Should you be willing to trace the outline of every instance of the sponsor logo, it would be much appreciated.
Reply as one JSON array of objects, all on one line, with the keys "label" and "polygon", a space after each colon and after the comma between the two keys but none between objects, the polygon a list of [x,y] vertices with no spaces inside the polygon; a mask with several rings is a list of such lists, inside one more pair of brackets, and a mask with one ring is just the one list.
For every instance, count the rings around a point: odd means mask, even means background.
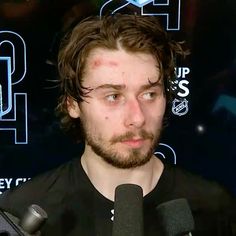
[{"label": "sponsor logo", "polygon": [[178,116],[182,116],[188,113],[189,108],[188,107],[188,101],[185,99],[180,99],[182,100],[176,99],[175,98],[172,104],[172,112],[173,114]]},{"label": "sponsor logo", "polygon": [[174,92],[177,98],[174,99],[172,103],[172,112],[173,114],[178,116],[182,116],[187,114],[189,110],[189,104],[187,98],[190,93],[189,88],[188,89],[189,82],[187,78],[190,72],[190,68],[186,67],[177,67],[179,68],[175,68],[176,74],[176,78],[173,82],[171,86],[172,91]]}]

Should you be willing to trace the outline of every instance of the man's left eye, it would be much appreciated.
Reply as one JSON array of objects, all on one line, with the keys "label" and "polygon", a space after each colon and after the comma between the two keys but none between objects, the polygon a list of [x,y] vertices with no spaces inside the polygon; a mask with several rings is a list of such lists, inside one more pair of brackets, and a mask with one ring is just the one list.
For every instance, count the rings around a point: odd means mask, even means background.
[{"label": "man's left eye", "polygon": [[156,97],[156,93],[154,92],[147,92],[142,95],[143,99],[147,100],[151,100],[155,98]]}]

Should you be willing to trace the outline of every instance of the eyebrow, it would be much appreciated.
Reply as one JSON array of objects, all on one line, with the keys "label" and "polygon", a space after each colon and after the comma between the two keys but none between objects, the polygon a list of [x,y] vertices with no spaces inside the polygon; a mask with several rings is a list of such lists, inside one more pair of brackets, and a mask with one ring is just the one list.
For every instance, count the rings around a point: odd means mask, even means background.
[{"label": "eyebrow", "polygon": [[158,80],[159,81],[153,82],[149,81],[149,84],[143,85],[141,86],[140,90],[144,90],[149,89],[155,87],[162,87],[163,85],[163,83]]},{"label": "eyebrow", "polygon": [[108,89],[112,88],[116,90],[120,90],[125,89],[126,86],[121,84],[122,85],[116,84],[102,84],[102,85],[95,87],[94,90],[103,89]]},{"label": "eyebrow", "polygon": [[[112,89],[110,88],[117,90],[124,90],[126,86],[127,85],[119,84],[102,84],[102,85],[95,87],[94,90],[107,89]],[[163,83],[162,84],[159,80],[155,82],[150,82],[149,80],[149,84],[142,85],[140,88],[140,92],[141,91],[151,88],[156,87],[162,87]]]}]

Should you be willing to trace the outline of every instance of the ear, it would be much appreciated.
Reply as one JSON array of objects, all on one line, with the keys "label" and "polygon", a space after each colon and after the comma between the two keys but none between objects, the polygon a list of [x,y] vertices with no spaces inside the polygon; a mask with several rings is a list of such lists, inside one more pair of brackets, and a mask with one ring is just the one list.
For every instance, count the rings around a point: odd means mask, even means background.
[{"label": "ear", "polygon": [[77,100],[76,102],[73,98],[69,97],[67,99],[67,108],[69,115],[73,118],[79,118],[80,116],[80,110]]}]

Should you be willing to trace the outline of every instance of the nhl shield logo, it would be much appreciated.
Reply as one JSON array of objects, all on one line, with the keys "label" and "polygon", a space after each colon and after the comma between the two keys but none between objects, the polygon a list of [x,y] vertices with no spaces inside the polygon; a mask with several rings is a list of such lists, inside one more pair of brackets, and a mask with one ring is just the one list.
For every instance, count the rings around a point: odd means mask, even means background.
[{"label": "nhl shield logo", "polygon": [[172,113],[178,116],[182,116],[186,114],[187,114],[188,110],[189,110],[188,105],[188,101],[185,99],[174,99],[173,103],[172,104]]}]

